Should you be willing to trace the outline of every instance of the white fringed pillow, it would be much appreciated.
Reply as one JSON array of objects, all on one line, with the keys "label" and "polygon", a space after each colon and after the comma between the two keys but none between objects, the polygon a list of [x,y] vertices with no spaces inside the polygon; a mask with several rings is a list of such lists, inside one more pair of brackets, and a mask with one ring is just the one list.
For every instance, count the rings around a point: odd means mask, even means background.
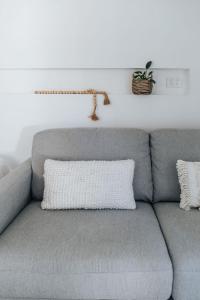
[{"label": "white fringed pillow", "polygon": [[44,180],[45,184],[44,191],[44,197],[41,205],[42,209],[101,209],[105,208],[122,209],[135,209],[136,207],[133,190],[134,162],[133,160],[105,161],[59,161],[47,159],[44,165]]},{"label": "white fringed pillow", "polygon": [[200,162],[189,162],[181,160],[178,160],[176,165],[177,167],[179,181],[181,189],[181,194],[180,199],[181,197],[180,207],[184,209],[185,210],[190,210],[190,208],[200,208]]}]

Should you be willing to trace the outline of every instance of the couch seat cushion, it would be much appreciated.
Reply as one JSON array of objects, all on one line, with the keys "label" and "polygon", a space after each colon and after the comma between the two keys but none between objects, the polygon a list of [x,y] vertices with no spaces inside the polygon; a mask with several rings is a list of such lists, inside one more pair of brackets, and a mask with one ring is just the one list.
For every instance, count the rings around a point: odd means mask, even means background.
[{"label": "couch seat cushion", "polygon": [[200,212],[197,210],[185,211],[179,208],[179,203],[157,203],[155,206],[155,210],[162,228],[164,236],[166,240],[173,265],[174,271],[173,298],[177,300],[195,300],[200,299],[200,286],[199,288],[200,280]]},{"label": "couch seat cushion", "polygon": [[137,202],[137,209],[133,211],[100,210],[94,211],[87,210],[55,211],[42,211],[39,202],[31,202],[0,237],[0,297],[39,298],[66,299],[132,299],[165,300],[170,297],[172,285],[172,273],[171,262],[156,218],[150,203]]}]

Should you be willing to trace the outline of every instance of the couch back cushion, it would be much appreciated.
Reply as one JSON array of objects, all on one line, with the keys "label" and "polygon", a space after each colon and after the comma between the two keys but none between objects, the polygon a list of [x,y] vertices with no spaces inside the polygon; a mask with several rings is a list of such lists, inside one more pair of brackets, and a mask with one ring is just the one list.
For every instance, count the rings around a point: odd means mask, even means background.
[{"label": "couch back cushion", "polygon": [[44,184],[43,176],[44,170],[44,163],[47,158],[51,159],[64,160],[116,160],[131,159],[135,160],[135,173],[133,185],[134,187],[135,199],[137,200],[152,201],[152,187],[151,168],[149,142],[149,136],[145,131],[137,129],[130,129],[126,128],[122,129],[102,128],[77,128],[73,129],[56,129],[46,130],[38,133],[34,136],[32,152],[32,167],[33,171],[32,188],[33,199],[42,200],[43,196]]},{"label": "couch back cushion", "polygon": [[161,130],[157,130],[151,133],[150,140],[151,147],[152,165],[153,182],[154,186],[154,191],[153,196],[154,202],[165,201],[180,201],[180,187],[179,185],[176,167],[176,163],[178,159],[189,161],[200,161],[200,130],[184,130],[165,129]]}]

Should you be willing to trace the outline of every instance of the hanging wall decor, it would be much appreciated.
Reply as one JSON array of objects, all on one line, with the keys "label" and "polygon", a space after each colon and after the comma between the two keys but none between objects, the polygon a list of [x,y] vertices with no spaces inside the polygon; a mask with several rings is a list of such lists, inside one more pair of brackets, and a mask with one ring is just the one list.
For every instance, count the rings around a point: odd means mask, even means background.
[{"label": "hanging wall decor", "polygon": [[84,95],[86,94],[93,95],[93,109],[92,114],[88,117],[92,119],[91,120],[95,121],[99,120],[98,116],[96,115],[97,103],[97,95],[102,95],[104,96],[104,100],[103,104],[105,105],[109,105],[110,103],[110,101],[108,95],[105,91],[98,91],[94,89],[89,89],[87,90],[37,90],[36,89],[35,94],[42,94],[46,95],[53,94],[61,94],[59,95],[68,94],[80,94]]}]

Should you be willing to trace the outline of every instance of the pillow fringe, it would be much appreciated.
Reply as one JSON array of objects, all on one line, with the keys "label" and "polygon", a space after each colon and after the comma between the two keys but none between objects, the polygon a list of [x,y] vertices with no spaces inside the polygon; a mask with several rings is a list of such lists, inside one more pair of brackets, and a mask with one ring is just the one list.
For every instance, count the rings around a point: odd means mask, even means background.
[{"label": "pillow fringe", "polygon": [[180,199],[181,197],[180,208],[181,208],[187,211],[190,210],[191,196],[190,190],[188,186],[188,170],[184,161],[180,160],[178,160],[176,164],[177,171],[178,173],[178,177],[181,188],[181,192]]}]

